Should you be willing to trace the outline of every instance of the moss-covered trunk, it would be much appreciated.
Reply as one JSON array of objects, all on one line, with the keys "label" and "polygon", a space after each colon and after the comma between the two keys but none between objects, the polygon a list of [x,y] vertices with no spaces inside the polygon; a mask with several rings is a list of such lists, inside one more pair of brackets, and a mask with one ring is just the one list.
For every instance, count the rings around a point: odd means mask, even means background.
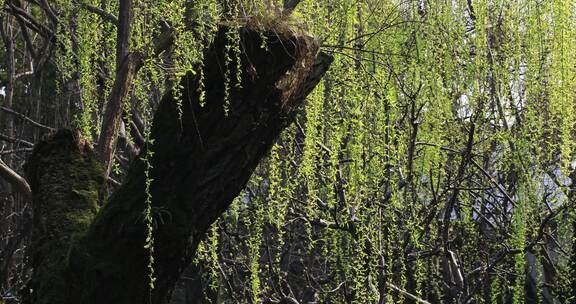
[{"label": "moss-covered trunk", "polygon": [[[155,115],[151,132],[154,142],[134,161],[122,186],[114,193],[92,221],[102,184],[101,168],[95,164],[93,155],[79,137],[68,131],[61,132],[35,149],[28,170],[33,181],[35,211],[40,227],[48,227],[37,233],[36,252],[37,261],[45,265],[35,267],[31,303],[165,303],[178,277],[194,256],[197,245],[209,227],[224,211],[245,185],[259,161],[269,150],[275,139],[293,117],[295,110],[318,82],[332,61],[325,54],[317,55],[318,45],[311,37],[300,35],[262,34],[245,28],[240,30],[241,42],[241,84],[237,86],[234,68],[230,72],[230,80],[224,79],[226,62],[226,29],[221,29],[206,54],[204,63],[205,105],[200,106],[198,78],[189,75],[182,80],[182,100],[177,102],[170,91],[164,97]],[[142,159],[149,149],[154,152],[150,168],[153,225],[155,289],[149,287],[148,250],[144,249],[146,230],[144,211],[146,198],[146,164]],[[229,98],[225,101],[225,82],[229,82]],[[262,36],[267,36],[267,49],[262,48]],[[237,66],[232,57],[231,67]]]},{"label": "moss-covered trunk", "polygon": [[105,189],[105,180],[102,173],[102,167],[97,159],[90,146],[79,133],[66,130],[60,130],[48,140],[38,143],[25,168],[33,191],[33,203],[34,225],[32,236],[32,244],[33,248],[32,263],[34,274],[29,284],[29,288],[24,292],[32,294],[26,295],[28,303],[66,303],[71,292],[69,280],[72,277],[67,268],[70,256],[71,245],[82,237],[91,224],[97,212],[98,205],[102,200]]}]

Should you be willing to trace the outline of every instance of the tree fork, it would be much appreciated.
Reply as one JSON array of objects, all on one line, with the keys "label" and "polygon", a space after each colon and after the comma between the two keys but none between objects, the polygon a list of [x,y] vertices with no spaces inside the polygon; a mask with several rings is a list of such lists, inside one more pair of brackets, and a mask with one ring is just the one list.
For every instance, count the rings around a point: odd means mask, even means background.
[{"label": "tree fork", "polygon": [[[36,147],[27,167],[34,196],[35,219],[45,225],[35,232],[34,261],[54,261],[35,268],[31,285],[35,291],[29,298],[31,303],[166,303],[177,279],[192,259],[198,245],[208,228],[226,209],[246,184],[256,166],[269,150],[281,131],[292,121],[297,109],[320,80],[330,65],[332,58],[318,51],[318,43],[310,36],[292,33],[260,33],[248,28],[240,28],[241,71],[230,70],[231,79],[225,79],[226,55],[226,43],[236,43],[227,41],[226,28],[220,28],[210,48],[206,51],[204,64],[205,104],[200,106],[200,85],[197,77],[188,75],[182,79],[181,101],[176,101],[173,92],[166,93],[155,115],[151,129],[152,141],[133,163],[123,184],[91,220],[104,183],[102,168],[93,164],[94,155],[82,139],[70,131],[60,131],[52,138]],[[143,213],[145,202],[146,165],[142,159],[149,149],[153,152],[150,175],[153,180],[151,187],[156,285],[151,291],[148,280],[148,252],[143,247],[145,243],[145,226]],[[74,212],[82,214],[82,220],[68,230],[53,226],[50,221],[64,216],[74,220]],[[75,172],[79,167],[85,175],[54,177],[50,171]],[[229,84],[228,101],[224,101],[227,80]],[[236,83],[235,72],[241,73],[241,84]],[[265,35],[268,49],[261,48]],[[235,57],[229,67],[236,67]],[[55,153],[63,157],[49,157]],[[43,193],[61,193],[47,196]]]}]

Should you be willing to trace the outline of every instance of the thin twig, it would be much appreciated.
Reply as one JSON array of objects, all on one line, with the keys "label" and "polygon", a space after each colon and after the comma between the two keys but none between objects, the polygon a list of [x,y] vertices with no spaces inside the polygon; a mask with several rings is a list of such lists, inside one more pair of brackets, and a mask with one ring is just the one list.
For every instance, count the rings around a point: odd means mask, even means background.
[{"label": "thin twig", "polygon": [[44,125],[33,120],[25,115],[6,107],[0,106],[0,110],[13,115],[19,118],[28,122],[37,127],[48,130],[49,131],[54,131],[55,129],[51,127]]}]

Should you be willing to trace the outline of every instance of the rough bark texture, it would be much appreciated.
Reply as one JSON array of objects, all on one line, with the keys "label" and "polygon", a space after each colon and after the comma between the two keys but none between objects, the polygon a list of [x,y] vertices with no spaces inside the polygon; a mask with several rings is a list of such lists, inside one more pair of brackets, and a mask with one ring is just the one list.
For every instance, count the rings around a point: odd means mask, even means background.
[{"label": "rough bark texture", "polygon": [[[124,183],[101,209],[88,230],[78,242],[76,237],[62,239],[61,234],[70,233],[75,236],[78,229],[86,227],[84,220],[70,231],[52,227],[36,235],[43,236],[42,242],[37,242],[37,255],[39,260],[53,259],[57,264],[47,268],[39,267],[35,269],[35,290],[32,303],[166,303],[177,279],[193,257],[198,244],[211,224],[221,215],[246,184],[257,164],[266,154],[281,131],[292,119],[296,109],[321,78],[330,64],[331,58],[322,54],[317,55],[318,43],[309,36],[292,34],[282,35],[269,33],[261,34],[243,27],[240,31],[241,41],[241,85],[237,86],[234,67],[229,80],[224,79],[226,64],[226,29],[220,29],[206,55],[204,65],[206,101],[204,106],[200,105],[198,79],[189,75],[182,80],[182,102],[175,102],[172,92],[167,93],[156,112],[151,132],[154,143],[145,148],[153,151],[151,178],[152,211],[154,222],[154,266],[157,279],[155,288],[150,292],[148,281],[148,252],[143,248],[145,241],[145,226],[143,218],[145,203],[145,164],[139,157],[134,161]],[[72,200],[77,191],[90,185],[89,195],[95,194],[102,175],[93,165],[93,155],[78,146],[78,137],[71,136],[72,144],[49,144],[58,139],[57,135],[33,153],[31,164],[39,163],[36,159],[45,159],[46,165],[32,165],[27,172],[34,177],[32,185],[36,206],[61,206],[62,211],[55,214],[50,210],[39,209],[38,216],[46,224],[62,214],[73,221],[73,213],[69,216],[68,211],[85,198],[78,196],[78,202]],[[51,179],[51,172],[76,172],[80,163],[63,161],[65,157],[84,160],[94,175],[73,177],[61,174]],[[92,207],[100,197],[92,195],[93,201],[82,203],[82,220],[92,217]],[[224,83],[230,81],[229,105],[225,106]],[[71,156],[51,157],[55,153],[64,155],[67,148],[72,149]],[[267,36],[268,50],[261,48],[263,35]],[[63,194],[49,193],[51,188],[61,189]],[[82,182],[86,177],[94,182]],[[227,66],[236,67],[236,62]],[[53,237],[53,230],[59,233]]]},{"label": "rough bark texture", "polygon": [[137,66],[140,59],[138,55],[132,53],[125,56],[118,69],[115,80],[104,115],[102,131],[99,138],[97,153],[104,165],[105,175],[109,175],[112,165],[117,141],[117,137],[119,133],[122,113],[122,108],[124,101],[127,97],[138,67]]},{"label": "rough bark texture", "polygon": [[123,105],[128,96],[129,90],[132,85],[133,79],[136,75],[139,68],[140,55],[135,53],[129,53],[129,44],[131,35],[132,17],[132,0],[122,0],[119,4],[119,12],[117,37],[116,62],[116,78],[105,110],[101,133],[98,142],[98,155],[102,161],[105,169],[105,175],[108,176],[110,172],[115,151],[118,135],[120,130],[122,111]]}]

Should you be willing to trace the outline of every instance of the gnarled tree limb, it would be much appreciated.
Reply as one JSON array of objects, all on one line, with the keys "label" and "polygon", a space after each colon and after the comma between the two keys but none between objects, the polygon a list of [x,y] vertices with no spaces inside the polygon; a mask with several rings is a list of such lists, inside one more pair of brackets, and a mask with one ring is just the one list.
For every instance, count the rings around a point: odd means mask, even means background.
[{"label": "gnarled tree limb", "polygon": [[[205,105],[201,106],[199,78],[188,74],[182,81],[181,101],[176,102],[173,91],[165,95],[155,115],[151,131],[154,142],[145,147],[130,169],[124,183],[101,209],[87,231],[83,231],[84,222],[71,221],[75,231],[57,225],[35,234],[37,262],[66,254],[66,261],[39,268],[34,272],[35,292],[31,297],[34,303],[107,303],[111,304],[146,303],[162,304],[167,302],[176,280],[195,255],[198,244],[211,224],[223,213],[246,184],[258,163],[268,152],[281,131],[292,121],[299,107],[327,70],[332,60],[329,56],[317,53],[319,47],[314,38],[299,34],[259,33],[248,28],[240,28],[241,64],[236,64],[237,57],[227,53],[227,44],[236,42],[227,40],[229,28],[220,28],[204,58]],[[34,211],[39,222],[51,223],[47,219],[59,218],[51,210],[58,210],[63,217],[71,211],[57,197],[62,196],[67,202],[78,196],[78,206],[71,209],[82,214],[84,219],[92,218],[94,204],[85,200],[98,200],[103,172],[93,165],[91,153],[85,152],[85,145],[79,138],[62,133],[58,137],[43,144],[33,153],[27,173],[33,177],[32,189],[46,195],[34,195],[34,205],[44,209]],[[146,226],[143,214],[147,195],[152,197],[152,205],[155,287],[152,291],[149,284],[148,251],[142,247],[146,242]],[[53,191],[43,181],[56,179],[50,172],[60,171],[61,183],[70,183],[72,190],[60,189]],[[49,157],[70,159],[77,163],[84,177],[67,177],[74,169],[68,161],[55,164]],[[242,85],[236,85],[236,76],[224,77],[241,72]],[[147,163],[142,159],[151,150],[154,154]],[[55,254],[45,248],[65,248]],[[74,152],[68,155],[61,146],[70,147]],[[85,174],[91,175],[95,182],[87,183]],[[267,48],[262,48],[262,36],[266,36]],[[233,59],[231,64],[225,65],[227,55]],[[148,194],[145,185],[151,181]],[[67,233],[75,237],[64,238]],[[62,142],[53,145],[54,139]],[[39,278],[50,277],[48,281]]]}]

